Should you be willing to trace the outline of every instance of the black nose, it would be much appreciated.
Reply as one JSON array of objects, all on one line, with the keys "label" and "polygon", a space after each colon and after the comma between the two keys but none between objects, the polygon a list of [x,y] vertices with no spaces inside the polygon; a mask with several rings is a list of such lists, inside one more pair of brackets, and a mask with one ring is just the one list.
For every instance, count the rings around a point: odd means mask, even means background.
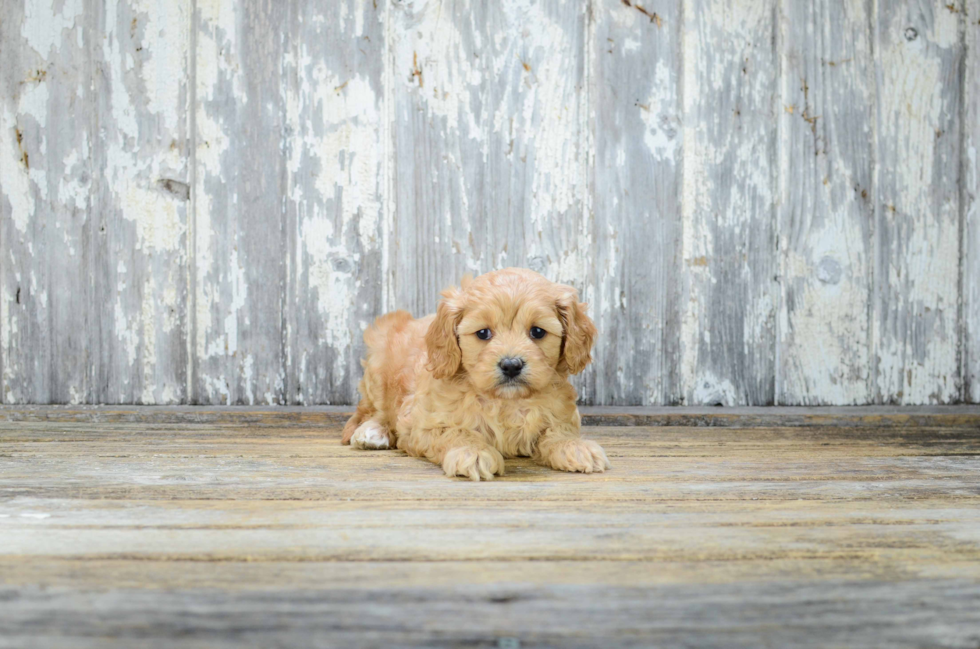
[{"label": "black nose", "polygon": [[510,378],[514,378],[520,374],[524,365],[523,361],[519,358],[505,358],[499,361],[499,367],[504,375]]}]

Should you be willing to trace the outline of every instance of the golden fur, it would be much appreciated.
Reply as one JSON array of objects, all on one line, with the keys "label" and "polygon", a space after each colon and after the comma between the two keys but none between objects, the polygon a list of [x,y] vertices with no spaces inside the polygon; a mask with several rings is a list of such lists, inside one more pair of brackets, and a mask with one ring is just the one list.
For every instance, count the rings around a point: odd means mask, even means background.
[{"label": "golden fur", "polygon": [[[596,330],[574,288],[556,284],[529,270],[511,268],[464,280],[461,287],[444,290],[437,313],[417,320],[403,310],[381,316],[364,334],[368,352],[359,389],[362,399],[344,429],[343,442],[361,448],[398,448],[441,465],[447,475],[489,480],[504,473],[504,458],[527,456],[544,465],[565,471],[600,472],[611,466],[599,444],[579,438],[580,421],[575,391],[566,378],[583,370],[590,361]],[[503,358],[520,358],[524,365],[519,375],[508,381],[499,364]],[[545,330],[542,339],[531,338],[532,326]],[[476,333],[489,328],[492,338],[482,341]]]}]

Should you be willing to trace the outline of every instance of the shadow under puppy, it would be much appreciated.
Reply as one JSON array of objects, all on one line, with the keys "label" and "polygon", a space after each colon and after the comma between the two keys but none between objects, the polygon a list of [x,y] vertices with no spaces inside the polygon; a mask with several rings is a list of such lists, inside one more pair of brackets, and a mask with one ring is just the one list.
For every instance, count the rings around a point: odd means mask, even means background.
[{"label": "shadow under puppy", "polygon": [[562,471],[599,472],[611,467],[603,449],[595,442],[581,439],[575,391],[567,376],[581,372],[590,361],[596,330],[574,288],[550,282],[534,271],[512,268],[464,279],[461,287],[444,290],[436,314],[415,320],[407,311],[392,312],[377,319],[364,335],[368,350],[359,390],[362,396],[356,412],[344,427],[343,443],[362,449],[398,448],[441,465],[448,476],[464,476],[476,481],[504,474],[504,458],[527,456],[542,464]]}]

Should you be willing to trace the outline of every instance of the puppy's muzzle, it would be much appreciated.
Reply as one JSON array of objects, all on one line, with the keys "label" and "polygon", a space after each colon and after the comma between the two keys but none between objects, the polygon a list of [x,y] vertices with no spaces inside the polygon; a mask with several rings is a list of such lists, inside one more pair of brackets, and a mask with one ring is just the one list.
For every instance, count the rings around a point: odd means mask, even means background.
[{"label": "puppy's muzzle", "polygon": [[508,380],[514,380],[522,373],[524,365],[523,359],[518,358],[508,357],[500,360],[498,365],[502,374]]}]

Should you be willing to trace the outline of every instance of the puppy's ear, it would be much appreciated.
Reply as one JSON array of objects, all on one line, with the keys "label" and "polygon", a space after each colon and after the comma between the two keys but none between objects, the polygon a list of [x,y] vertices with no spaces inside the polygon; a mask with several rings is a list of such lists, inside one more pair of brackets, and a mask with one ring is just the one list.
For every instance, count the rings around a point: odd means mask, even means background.
[{"label": "puppy's ear", "polygon": [[456,287],[451,287],[442,292],[443,299],[439,303],[435,318],[428,328],[425,338],[429,363],[428,367],[435,378],[441,379],[448,378],[456,374],[460,369],[462,354],[458,341],[456,327],[462,317],[462,294]]},{"label": "puppy's ear", "polygon": [[597,332],[595,325],[586,312],[587,304],[579,302],[577,292],[573,287],[560,285],[556,306],[558,316],[563,325],[562,351],[558,366],[559,371],[565,370],[570,374],[579,374],[591,361],[591,351]]}]

